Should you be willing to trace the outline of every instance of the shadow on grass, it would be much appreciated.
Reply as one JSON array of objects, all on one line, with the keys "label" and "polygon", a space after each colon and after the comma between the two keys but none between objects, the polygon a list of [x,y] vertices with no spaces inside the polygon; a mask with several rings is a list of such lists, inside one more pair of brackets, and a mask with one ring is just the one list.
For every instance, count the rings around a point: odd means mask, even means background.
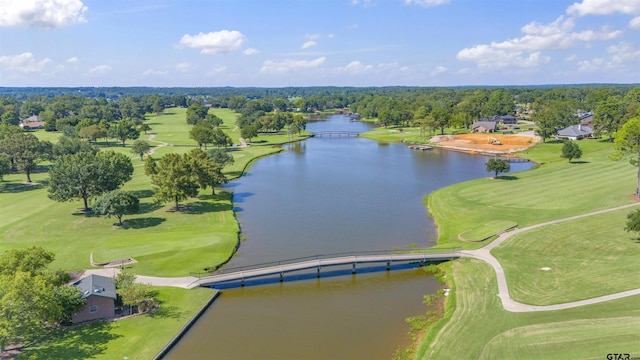
[{"label": "shadow on grass", "polygon": [[20,358],[35,359],[82,359],[93,358],[104,353],[107,348],[107,343],[122,336],[111,333],[112,325],[110,322],[99,322],[75,327],[58,329],[46,333],[29,346],[24,348]]},{"label": "shadow on grass", "polygon": [[231,204],[225,203],[214,203],[202,201],[198,201],[189,204],[187,208],[182,213],[189,214],[201,214],[210,212],[227,211],[233,210]]},{"label": "shadow on grass", "polygon": [[35,190],[43,188],[47,186],[47,182],[42,181],[37,183],[26,183],[6,182],[0,181],[0,192],[13,193],[18,193]]},{"label": "shadow on grass", "polygon": [[123,221],[125,225],[122,229],[139,229],[153,227],[157,226],[161,224],[166,221],[166,218],[152,217],[148,217],[144,218],[128,219]]},{"label": "shadow on grass", "polygon": [[512,181],[513,180],[517,180],[518,178],[517,176],[509,175],[505,175],[501,176],[498,176],[497,179],[504,180]]},{"label": "shadow on grass", "polygon": [[180,311],[180,308],[175,306],[170,306],[161,304],[157,311],[153,312],[148,315],[152,318],[175,319],[179,319],[185,315],[185,311]]},{"label": "shadow on grass", "polygon": [[591,162],[587,161],[571,161],[568,163],[573,164],[587,164]]},{"label": "shadow on grass", "polygon": [[152,190],[136,190],[131,192],[139,199],[153,197],[154,193]]}]

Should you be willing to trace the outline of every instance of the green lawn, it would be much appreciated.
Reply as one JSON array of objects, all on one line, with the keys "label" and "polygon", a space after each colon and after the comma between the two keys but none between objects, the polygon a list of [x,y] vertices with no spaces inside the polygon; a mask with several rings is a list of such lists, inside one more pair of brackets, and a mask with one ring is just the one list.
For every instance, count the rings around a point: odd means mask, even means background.
[{"label": "green lawn", "polygon": [[[78,270],[90,268],[89,257],[93,252],[95,261],[100,262],[134,257],[138,262],[127,267],[138,275],[161,276],[185,276],[225,262],[234,252],[239,240],[239,228],[234,215],[231,193],[218,189],[213,197],[209,188],[198,196],[180,203],[188,206],[188,211],[177,213],[169,211],[171,204],[159,205],[154,202],[150,179],[144,173],[144,162],[130,152],[131,140],[124,147],[115,142],[101,145],[101,149],[112,149],[131,157],[134,165],[133,179],[122,187],[135,192],[140,199],[140,213],[124,217],[125,228],[113,226],[115,219],[80,214],[81,200],[61,203],[48,199],[46,186],[47,172],[32,173],[33,184],[25,184],[26,176],[22,174],[9,174],[0,184],[0,251],[18,247],[40,246],[55,253],[56,258],[51,267],[67,270]],[[124,357],[145,359],[154,356],[213,293],[205,289],[186,290],[170,288],[156,288],[162,305],[160,312],[152,316],[142,316],[119,321],[78,327],[60,332],[52,338],[43,339],[39,344],[30,344],[21,358],[46,359],[86,358],[119,359]],[[148,140],[151,134],[156,135],[154,141],[170,143],[170,146],[158,147],[152,156],[156,159],[170,152],[184,153],[196,147],[196,143],[188,138],[189,127],[184,118],[185,109],[174,108],[159,116],[151,115],[147,121],[153,129],[147,134],[141,134],[141,139]],[[304,138],[305,134],[291,138],[286,135],[266,135],[265,146],[231,147],[227,149],[234,157],[235,163],[224,170],[228,178],[238,177],[257,158],[282,151],[276,144]],[[236,114],[226,109],[214,109],[214,113],[223,118],[224,124],[220,127],[234,139],[240,136],[234,125]],[[60,134],[41,131],[35,134],[55,143]]]},{"label": "green lawn", "polygon": [[482,241],[487,239],[499,233],[508,230],[518,225],[514,221],[506,220],[495,220],[466,231],[459,235],[459,239],[466,241]]},{"label": "green lawn", "polygon": [[613,150],[611,144],[594,140],[579,142],[584,154],[579,163],[570,163],[560,158],[561,144],[539,144],[522,155],[545,164],[533,170],[513,174],[507,179],[494,180],[488,177],[454,185],[433,192],[428,198],[428,208],[438,224],[439,236],[439,244],[446,247],[459,246],[466,248],[476,248],[486,245],[482,243],[468,243],[458,240],[457,235],[470,229],[497,219],[514,221],[521,227],[625,204],[630,203],[630,196],[634,193],[637,179],[634,167],[623,161],[617,162],[608,159]]},{"label": "green lawn", "polygon": [[603,303],[559,311],[524,313],[511,313],[504,310],[497,295],[497,286],[493,269],[482,261],[470,259],[462,259],[449,264],[448,274],[452,275],[455,286],[449,295],[455,307],[440,324],[425,336],[425,340],[419,348],[416,358],[423,359],[604,359],[608,353],[617,352],[640,354],[640,309],[637,305],[640,301],[640,295]]},{"label": "green lawn", "polygon": [[[448,299],[448,311],[444,319],[423,338],[416,358],[530,359],[603,358],[610,352],[640,354],[640,300],[638,296],[560,311],[521,313],[511,313],[504,310],[497,295],[495,273],[490,266],[477,260],[461,259],[454,262],[448,273],[455,298]],[[456,237],[459,233],[497,219],[512,220],[521,227],[630,203],[636,186],[637,170],[626,162],[611,162],[612,144],[603,141],[579,141],[584,155],[577,163],[569,163],[560,157],[562,143],[540,144],[522,154],[542,165],[532,170],[511,175],[510,180],[480,179],[450,186],[432,193],[428,199],[429,208],[439,228],[439,246],[458,246],[474,248],[485,244],[460,242]],[[552,304],[584,299],[640,287],[640,266],[637,261],[640,251],[640,243],[623,230],[629,209],[543,227],[516,235],[492,251],[504,267],[511,295],[517,301],[534,304]]]},{"label": "green lawn", "polygon": [[130,359],[151,359],[162,349],[210,298],[213,294],[212,290],[201,288],[189,290],[165,287],[155,287],[156,297],[161,303],[160,309],[155,313],[112,322],[101,322],[82,326],[78,326],[51,334],[48,338],[43,340],[40,346],[28,347],[19,359],[65,360],[70,359],[122,359],[126,356]]},{"label": "green lawn", "polygon": [[493,250],[492,254],[500,261],[505,271],[511,296],[516,300],[527,304],[542,305],[561,303],[585,299],[633,289],[640,288],[640,244],[635,235],[625,232],[626,215],[632,210],[627,209],[546,226],[515,235]]}]

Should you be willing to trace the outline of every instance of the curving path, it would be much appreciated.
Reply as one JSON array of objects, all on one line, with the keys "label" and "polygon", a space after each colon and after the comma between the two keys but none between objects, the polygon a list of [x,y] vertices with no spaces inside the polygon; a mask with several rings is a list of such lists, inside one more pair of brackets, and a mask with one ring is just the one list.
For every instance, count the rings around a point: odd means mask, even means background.
[{"label": "curving path", "polygon": [[505,310],[512,312],[524,312],[547,311],[567,309],[626,297],[636,295],[640,295],[640,289],[635,289],[584,300],[560,304],[539,306],[524,304],[513,300],[510,296],[504,270],[499,262],[490,252],[490,250],[500,245],[510,237],[516,234],[544,226],[555,224],[605,213],[640,205],[639,203],[634,203],[617,207],[550,221],[533,225],[502,234],[494,241],[481,249],[473,250],[466,250],[461,252],[461,256],[475,258],[485,261],[493,267],[496,273],[498,288],[498,297],[500,298]]},{"label": "curving path", "polygon": [[[560,310],[598,303],[640,294],[640,289],[636,289],[578,301],[559,304],[539,306],[520,303],[510,297],[504,270],[498,260],[489,251],[500,245],[513,235],[540,227],[564,222],[614,211],[632,207],[640,205],[640,202],[617,207],[550,221],[529,226],[501,234],[496,240],[484,247],[476,250],[464,250],[460,252],[460,256],[478,259],[486,262],[493,267],[496,273],[498,288],[498,295],[505,310],[512,312],[530,312]],[[187,289],[200,279],[191,276],[185,277],[157,277],[138,275],[135,282],[157,286],[173,286]],[[96,274],[104,276],[115,277],[121,270],[116,268],[88,269],[83,275]]]}]

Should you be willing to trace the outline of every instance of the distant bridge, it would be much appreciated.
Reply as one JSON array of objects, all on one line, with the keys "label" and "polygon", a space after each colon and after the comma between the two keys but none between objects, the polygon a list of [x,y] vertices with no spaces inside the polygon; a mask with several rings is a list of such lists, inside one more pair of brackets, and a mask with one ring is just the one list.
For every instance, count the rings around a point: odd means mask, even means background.
[{"label": "distant bridge", "polygon": [[241,286],[245,286],[245,280],[254,278],[279,276],[280,281],[284,281],[284,274],[299,271],[315,269],[317,278],[321,276],[321,268],[339,266],[351,266],[351,273],[356,274],[358,265],[365,264],[386,264],[386,269],[391,271],[391,265],[398,263],[416,263],[421,266],[431,262],[436,262],[454,259],[461,257],[459,248],[453,248],[448,250],[442,249],[435,251],[430,249],[397,251],[377,251],[361,252],[327,255],[320,255],[241,267],[220,270],[217,274],[202,277],[190,284],[188,288],[201,287],[212,287],[219,284],[239,281]]},{"label": "distant bridge", "polygon": [[313,136],[323,137],[326,136],[330,137],[335,136],[340,137],[344,136],[349,137],[357,137],[361,134],[359,132],[343,131],[321,131],[319,132],[315,132]]}]

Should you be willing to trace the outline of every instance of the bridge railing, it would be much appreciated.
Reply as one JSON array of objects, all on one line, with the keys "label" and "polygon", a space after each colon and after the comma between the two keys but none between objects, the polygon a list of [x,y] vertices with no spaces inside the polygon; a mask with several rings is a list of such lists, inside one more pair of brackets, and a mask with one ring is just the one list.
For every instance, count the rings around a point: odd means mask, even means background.
[{"label": "bridge railing", "polygon": [[412,254],[447,254],[451,253],[460,254],[461,247],[452,247],[450,248],[430,248],[420,249],[398,250],[370,251],[361,251],[325,254],[294,258],[283,260],[249,265],[233,267],[228,268],[224,267],[213,271],[205,272],[191,272],[190,275],[200,278],[200,277],[246,271],[270,267],[285,265],[307,261],[338,258],[342,257],[361,256],[379,255]]}]

